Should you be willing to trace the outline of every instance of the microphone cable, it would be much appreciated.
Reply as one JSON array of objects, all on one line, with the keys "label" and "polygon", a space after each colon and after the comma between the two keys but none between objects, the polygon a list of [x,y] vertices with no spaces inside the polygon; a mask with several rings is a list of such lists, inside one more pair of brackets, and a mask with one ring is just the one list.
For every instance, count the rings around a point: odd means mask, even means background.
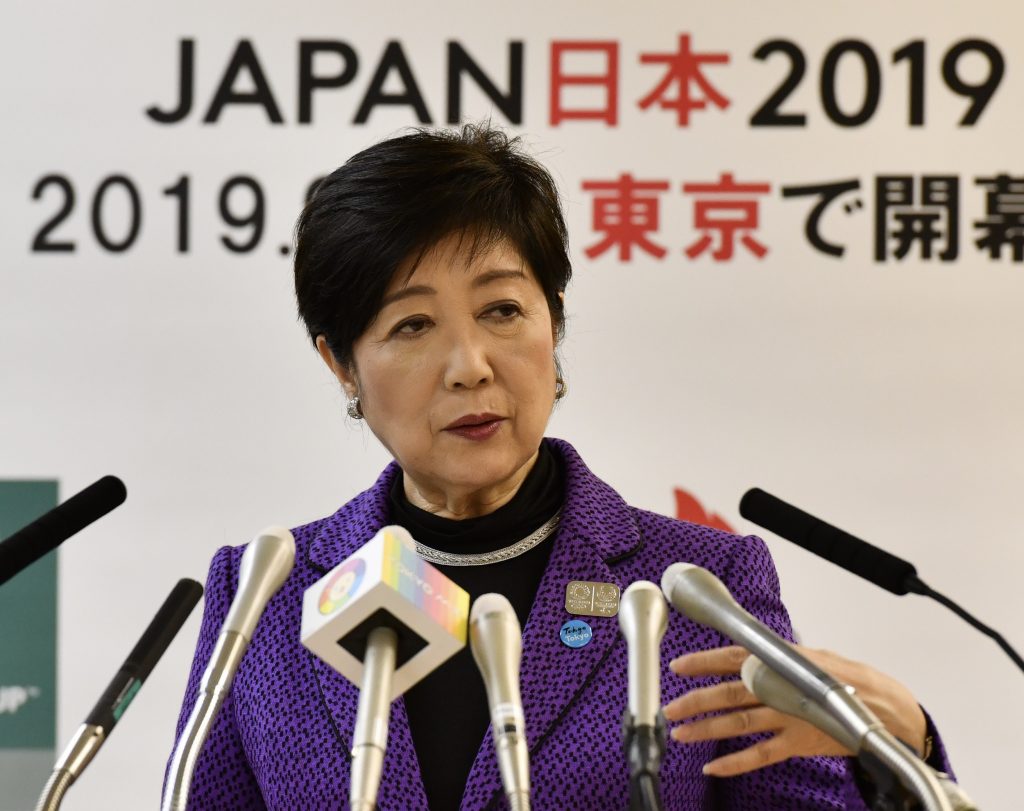
[{"label": "microphone cable", "polygon": [[740,502],[739,511],[742,517],[855,574],[899,596],[911,593],[929,597],[955,613],[973,627],[995,641],[1023,673],[1024,659],[999,632],[979,620],[951,599],[930,587],[918,576],[914,565],[884,550],[874,546],[758,488],[752,488],[745,493]]}]

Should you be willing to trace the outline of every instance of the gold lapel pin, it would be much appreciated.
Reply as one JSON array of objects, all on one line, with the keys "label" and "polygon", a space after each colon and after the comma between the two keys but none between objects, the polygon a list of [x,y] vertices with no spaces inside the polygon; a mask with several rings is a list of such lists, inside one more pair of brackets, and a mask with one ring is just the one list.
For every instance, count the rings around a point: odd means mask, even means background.
[{"label": "gold lapel pin", "polygon": [[587,616],[610,617],[617,615],[619,605],[620,589],[616,584],[599,582],[583,581],[572,581],[567,584],[565,607],[570,614]]}]

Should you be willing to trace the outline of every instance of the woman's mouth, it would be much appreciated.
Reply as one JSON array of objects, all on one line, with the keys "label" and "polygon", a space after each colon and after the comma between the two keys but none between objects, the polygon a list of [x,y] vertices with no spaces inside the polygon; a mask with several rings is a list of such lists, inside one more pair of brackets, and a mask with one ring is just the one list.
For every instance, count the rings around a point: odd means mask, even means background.
[{"label": "woman's mouth", "polygon": [[457,435],[464,438],[477,441],[485,440],[497,433],[505,419],[493,414],[485,413],[465,415],[454,421],[444,428],[445,432]]}]

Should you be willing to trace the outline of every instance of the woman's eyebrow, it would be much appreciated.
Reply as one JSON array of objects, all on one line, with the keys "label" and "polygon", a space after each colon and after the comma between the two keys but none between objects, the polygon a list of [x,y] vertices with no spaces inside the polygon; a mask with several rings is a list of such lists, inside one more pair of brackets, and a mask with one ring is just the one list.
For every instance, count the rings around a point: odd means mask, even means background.
[{"label": "woman's eyebrow", "polygon": [[515,268],[503,269],[505,268],[496,268],[482,273],[473,279],[472,286],[476,288],[482,287],[494,281],[505,279],[527,279],[526,275],[521,269]]},{"label": "woman's eyebrow", "polygon": [[413,285],[415,286],[406,287],[391,294],[384,297],[380,306],[381,310],[391,304],[409,297],[420,295],[433,295],[437,293],[436,289],[425,285]]},{"label": "woman's eyebrow", "polygon": [[[475,277],[471,283],[474,288],[482,287],[492,282],[504,279],[527,279],[526,275],[522,270],[513,268],[496,268],[484,272]],[[437,295],[437,289],[426,285],[415,285],[400,289],[384,297],[381,303],[381,309],[396,302],[413,296],[424,295]]]}]

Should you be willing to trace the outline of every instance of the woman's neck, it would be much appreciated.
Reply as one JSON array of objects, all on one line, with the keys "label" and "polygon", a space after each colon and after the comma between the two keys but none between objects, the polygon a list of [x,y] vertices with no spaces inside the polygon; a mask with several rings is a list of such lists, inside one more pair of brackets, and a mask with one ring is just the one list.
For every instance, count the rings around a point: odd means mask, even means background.
[{"label": "woman's neck", "polygon": [[406,472],[403,476],[403,488],[407,499],[412,505],[440,517],[458,520],[479,517],[493,512],[511,501],[522,485],[538,458],[536,451],[528,460],[507,479],[484,488],[472,489],[431,487],[416,481]]}]

